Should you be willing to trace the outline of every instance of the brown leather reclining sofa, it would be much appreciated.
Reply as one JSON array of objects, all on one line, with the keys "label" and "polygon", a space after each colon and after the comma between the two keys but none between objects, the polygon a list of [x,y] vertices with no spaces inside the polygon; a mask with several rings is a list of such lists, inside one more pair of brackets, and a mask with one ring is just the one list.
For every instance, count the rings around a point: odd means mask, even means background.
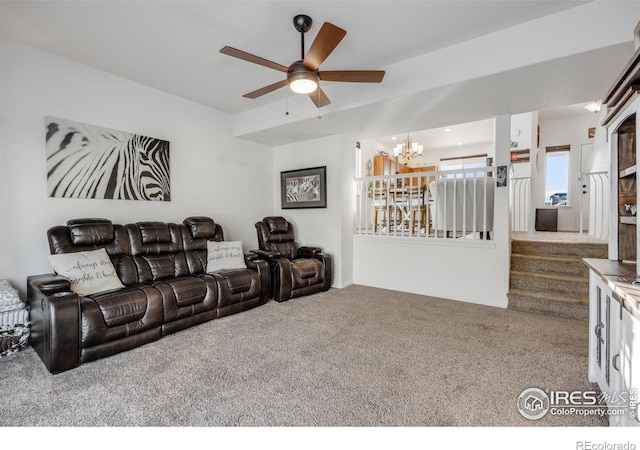
[{"label": "brown leather reclining sofa", "polygon": [[206,273],[207,259],[207,240],[224,241],[222,227],[208,217],[190,217],[182,223],[146,222],[118,225],[104,219],[80,219],[68,221],[66,226],[53,226],[47,234],[52,255],[105,248],[124,288],[82,297],[72,291],[69,279],[53,274],[28,276],[28,298],[31,308],[31,344],[51,373],[67,370],[84,363],[131,349],[159,339],[164,336],[207,321],[246,310],[267,302],[269,295],[269,265],[253,253],[244,253],[247,269],[235,269]]}]

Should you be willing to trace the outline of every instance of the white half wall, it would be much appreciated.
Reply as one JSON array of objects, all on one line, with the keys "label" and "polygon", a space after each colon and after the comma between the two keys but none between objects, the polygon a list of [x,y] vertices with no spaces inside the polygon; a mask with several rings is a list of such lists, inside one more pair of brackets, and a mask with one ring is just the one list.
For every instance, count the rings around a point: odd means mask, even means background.
[{"label": "white half wall", "polygon": [[[46,231],[50,226],[63,224],[69,219],[83,217],[103,217],[119,223],[155,220],[180,223],[187,216],[208,215],[222,225],[226,240],[243,240],[245,250],[258,247],[254,222],[272,212],[272,148],[235,138],[231,134],[231,117],[225,113],[42,51],[0,39],[0,206],[2,217],[0,235],[0,279],[7,279],[25,295],[26,276],[52,272],[46,257],[49,253]],[[44,116],[53,116],[158,138],[170,140],[171,202],[48,198],[46,185],[45,137]]]},{"label": "white half wall", "polygon": [[[510,233],[509,228],[509,187],[496,188],[494,214],[494,241],[438,240],[428,241],[407,237],[354,236],[354,283],[363,285],[506,308],[509,283]],[[500,116],[495,119],[495,165],[509,165],[510,116]]]},{"label": "white half wall", "polygon": [[[274,215],[281,215],[293,224],[297,242],[302,246],[317,246],[332,255],[334,264],[332,286],[342,288],[352,283],[352,251],[353,221],[355,202],[355,140],[339,135],[326,137],[275,147],[273,155],[273,205]],[[327,208],[299,209],[282,209],[280,194],[280,172],[315,167],[326,166],[327,174]]]},{"label": "white half wall", "polygon": [[503,267],[495,244],[467,244],[432,242],[418,242],[414,239],[387,239],[359,236],[354,237],[354,282],[358,284],[449,299],[506,308],[507,300],[504,282],[495,283],[506,278],[508,288],[508,268]]}]

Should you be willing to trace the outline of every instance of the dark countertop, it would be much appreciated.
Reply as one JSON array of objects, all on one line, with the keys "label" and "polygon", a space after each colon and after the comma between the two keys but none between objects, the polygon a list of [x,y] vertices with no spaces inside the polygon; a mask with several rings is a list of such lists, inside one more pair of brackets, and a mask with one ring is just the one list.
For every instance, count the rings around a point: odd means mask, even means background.
[{"label": "dark countertop", "polygon": [[[625,308],[640,318],[640,275],[636,274],[636,265],[622,262],[603,259],[584,258],[583,262],[601,278],[612,290],[614,294],[613,298],[619,301],[622,300]],[[637,286],[632,283],[637,280],[639,283]]]}]

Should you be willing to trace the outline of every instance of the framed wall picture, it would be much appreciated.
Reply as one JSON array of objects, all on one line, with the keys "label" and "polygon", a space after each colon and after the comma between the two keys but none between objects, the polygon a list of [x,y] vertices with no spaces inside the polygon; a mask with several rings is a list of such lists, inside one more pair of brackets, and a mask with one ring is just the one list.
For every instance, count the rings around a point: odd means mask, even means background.
[{"label": "framed wall picture", "polygon": [[508,180],[508,172],[506,164],[505,166],[497,166],[496,185],[498,187],[503,187],[507,186]]},{"label": "framed wall picture", "polygon": [[327,208],[326,193],[326,166],[286,171],[281,172],[281,209],[287,209],[312,208]]}]

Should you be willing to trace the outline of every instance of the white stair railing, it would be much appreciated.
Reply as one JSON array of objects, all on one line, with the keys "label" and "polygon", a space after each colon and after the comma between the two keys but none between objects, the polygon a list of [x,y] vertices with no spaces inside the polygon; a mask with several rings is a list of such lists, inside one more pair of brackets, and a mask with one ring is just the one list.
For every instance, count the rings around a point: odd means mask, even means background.
[{"label": "white stair railing", "polygon": [[397,237],[407,237],[425,239],[447,239],[486,240],[493,239],[493,221],[495,178],[487,176],[495,171],[495,167],[480,167],[482,168],[442,171],[430,171],[356,178],[355,235],[362,235]]},{"label": "white stair railing", "polygon": [[512,231],[526,231],[529,239],[533,238],[534,225],[533,194],[533,177],[518,177],[510,179],[510,194],[511,228]]},{"label": "white stair railing", "polygon": [[[585,232],[584,227],[585,211],[588,211],[588,234],[599,240],[607,240],[609,232],[608,227],[608,203],[609,197],[606,192],[609,185],[609,174],[604,170],[599,172],[582,172],[579,178],[581,185],[581,191],[579,205],[579,231],[582,236]],[[589,194],[587,199],[585,194]]]}]

